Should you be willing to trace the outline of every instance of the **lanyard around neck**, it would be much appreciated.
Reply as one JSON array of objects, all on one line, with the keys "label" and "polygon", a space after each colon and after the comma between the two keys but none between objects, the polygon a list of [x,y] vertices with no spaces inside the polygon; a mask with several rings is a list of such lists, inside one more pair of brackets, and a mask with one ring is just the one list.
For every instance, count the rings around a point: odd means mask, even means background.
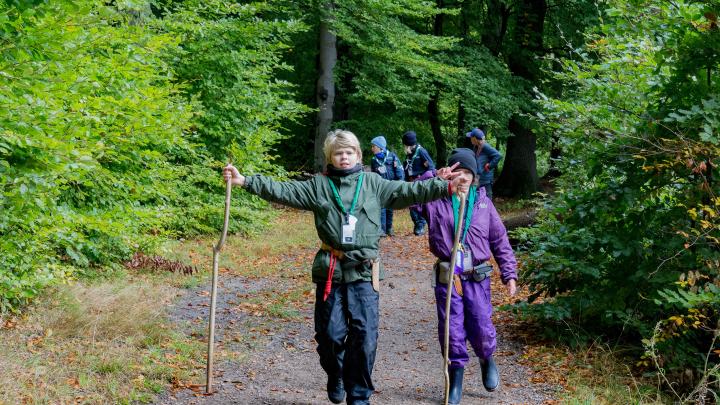
[{"label": "lanyard around neck", "polygon": [[[477,192],[476,187],[472,185],[468,192],[468,201],[466,205],[466,209],[465,222],[460,244],[460,245],[464,247],[466,235],[470,225],[475,201]],[[459,199],[454,193],[452,196],[452,201],[454,220],[454,229],[458,226],[459,207],[460,203]]]},{"label": "lanyard around neck", "polygon": [[416,147],[416,148],[412,157],[408,161],[411,163],[409,164],[413,164],[415,160],[418,156],[419,152],[422,147],[418,144]]},{"label": "lanyard around neck", "polygon": [[349,211],[347,211],[343,203],[336,186],[335,185],[332,180],[328,176],[328,181],[333,193],[339,208],[343,214],[347,223],[348,221],[348,217],[353,214],[358,198],[362,184],[363,180],[364,173],[361,172],[357,182],[355,191],[351,206]]},{"label": "lanyard around neck", "polygon": [[388,159],[390,155],[389,151],[386,151],[386,154],[382,162],[375,156],[373,156],[373,158],[379,165],[383,165],[387,164]]}]

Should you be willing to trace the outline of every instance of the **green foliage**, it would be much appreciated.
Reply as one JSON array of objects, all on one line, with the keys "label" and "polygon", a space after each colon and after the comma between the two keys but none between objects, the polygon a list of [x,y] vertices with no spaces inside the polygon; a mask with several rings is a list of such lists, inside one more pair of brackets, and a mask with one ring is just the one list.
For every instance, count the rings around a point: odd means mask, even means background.
[{"label": "green foliage", "polygon": [[[167,53],[166,58],[173,66],[177,81],[188,83],[183,93],[202,105],[202,114],[197,123],[197,140],[218,160],[231,158],[240,169],[249,172],[274,170],[272,159],[268,159],[268,149],[281,139],[279,131],[281,122],[291,122],[310,110],[293,100],[292,83],[277,77],[284,71],[290,71],[291,67],[281,61],[282,53],[290,49],[289,37],[307,28],[298,21],[291,19],[264,20],[260,16],[273,11],[266,3],[237,4],[218,0],[208,1],[189,0],[169,3],[164,10],[163,18],[155,25],[161,30],[177,34],[181,39],[180,46]],[[227,144],[235,144],[234,152],[228,157]]]},{"label": "green foliage", "polygon": [[[136,251],[153,251],[165,238],[214,232],[222,226],[224,189],[218,173],[227,155],[234,156],[248,170],[270,169],[267,148],[279,138],[276,129],[280,120],[296,117],[303,108],[292,101],[287,83],[270,79],[273,71],[283,67],[278,61],[285,34],[295,29],[293,23],[261,23],[256,7],[220,9],[202,14],[200,3],[190,3],[196,14],[179,8],[159,21],[151,15],[148,2],[121,2],[115,7],[100,1],[65,1],[1,7],[0,19],[0,312],[14,310],[36,296],[44,286],[96,269],[116,265]],[[247,230],[268,218],[261,212],[265,205],[258,199],[234,193],[231,232]]]},{"label": "green foliage", "polygon": [[398,109],[426,108],[434,82],[445,82],[455,75],[462,73],[463,69],[447,63],[439,58],[440,52],[451,48],[458,39],[433,35],[425,32],[420,27],[440,13],[455,15],[458,10],[440,10],[431,2],[421,2],[410,0],[381,0],[370,3],[354,0],[336,2],[332,15],[332,25],[339,38],[352,48],[352,57],[341,59],[339,66],[339,76],[350,75],[352,88],[343,88],[341,78],[341,89],[351,93],[350,100],[358,103],[389,104]]},{"label": "green foliage", "polygon": [[3,75],[0,97],[3,112],[0,116],[0,181],[2,192],[0,223],[3,281],[10,289],[0,292],[0,306],[6,310],[35,296],[40,288],[56,277],[62,278],[74,267],[109,264],[125,257],[133,247],[148,241],[133,240],[133,236],[152,228],[161,221],[148,207],[161,197],[155,184],[171,180],[165,155],[188,146],[181,133],[190,120],[190,105],[176,97],[177,87],[171,83],[168,68],[155,55],[176,43],[171,36],[152,34],[138,27],[117,28],[123,23],[124,16],[110,8],[87,2],[56,2],[22,10],[7,8],[3,13],[1,70]]},{"label": "green foliage", "polygon": [[[440,12],[452,17],[458,14],[458,9],[439,10],[433,2],[410,0],[396,0],[366,1],[345,0],[332,2],[333,7],[328,9],[326,2],[291,2],[288,12],[314,28],[295,38],[296,47],[288,60],[296,69],[295,74],[287,77],[303,86],[305,103],[316,105],[315,87],[317,78],[316,66],[317,28],[322,18],[327,18],[337,38],[338,61],[334,72],[336,80],[335,126],[349,129],[359,136],[363,145],[368,146],[371,138],[380,133],[385,134],[393,150],[399,151],[401,134],[410,129],[416,130],[423,144],[433,151],[434,144],[427,122],[427,104],[436,82],[445,83],[463,73],[464,69],[445,60],[444,53],[456,46],[457,38],[432,35],[432,21]],[[314,136],[313,121],[307,120],[294,129],[291,141],[299,149],[282,153],[290,158],[282,163],[290,167],[302,166],[311,157],[303,151],[313,146],[308,140]],[[306,12],[311,4],[313,12]]]},{"label": "green foliage", "polygon": [[[543,304],[520,307],[532,315],[581,325],[590,333],[613,338],[625,337],[639,346],[642,338],[652,337],[656,323],[662,321],[664,343],[658,346],[664,367],[671,371],[689,367],[702,371],[720,313],[719,240],[720,235],[718,187],[712,176],[720,151],[717,140],[717,116],[720,106],[712,93],[720,84],[720,78],[715,73],[720,66],[720,34],[710,6],[700,2],[612,1],[600,33],[589,37],[587,45],[578,51],[579,61],[555,60],[565,68],[556,77],[568,86],[563,98],[542,98],[543,113],[538,116],[548,131],[559,135],[565,153],[558,193],[548,201],[538,226],[518,232],[530,257],[524,275],[534,293],[532,300],[544,296]],[[691,317],[693,322],[676,322]]]},{"label": "green foliage", "polygon": [[[511,75],[506,64],[500,59],[491,55],[485,47],[467,45],[458,48],[449,54],[447,59],[452,61],[456,65],[464,67],[466,73],[449,82],[447,98],[454,104],[460,103],[465,110],[465,121],[472,127],[481,125],[485,127],[489,135],[497,137],[505,141],[510,134],[507,129],[507,124],[512,116],[530,103],[523,90],[526,84],[523,80]],[[455,113],[446,119],[452,123],[456,123],[456,108],[448,106],[445,110]]]}]

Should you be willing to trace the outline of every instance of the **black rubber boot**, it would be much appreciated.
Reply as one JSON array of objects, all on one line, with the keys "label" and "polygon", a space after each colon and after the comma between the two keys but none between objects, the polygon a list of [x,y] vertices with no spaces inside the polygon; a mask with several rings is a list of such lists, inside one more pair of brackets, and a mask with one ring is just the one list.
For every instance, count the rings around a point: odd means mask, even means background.
[{"label": "black rubber boot", "polygon": [[499,383],[499,377],[496,365],[493,358],[489,357],[488,359],[480,359],[480,363],[481,367],[483,384],[486,390],[490,392],[494,391],[498,387]]},{"label": "black rubber boot", "polygon": [[341,377],[336,377],[328,376],[327,388],[328,398],[331,402],[335,404],[339,404],[343,402],[345,398],[346,393],[344,387],[343,381]]},{"label": "black rubber boot", "polygon": [[453,368],[449,370],[450,389],[449,392],[448,404],[452,404],[455,405],[460,404],[462,396],[462,385],[464,373],[464,368]]}]

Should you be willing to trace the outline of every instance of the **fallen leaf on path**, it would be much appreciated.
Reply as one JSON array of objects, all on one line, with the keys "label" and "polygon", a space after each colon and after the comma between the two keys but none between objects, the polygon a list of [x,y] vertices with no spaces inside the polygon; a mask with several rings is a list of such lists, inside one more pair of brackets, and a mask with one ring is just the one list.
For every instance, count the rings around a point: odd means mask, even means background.
[{"label": "fallen leaf on path", "polygon": [[67,384],[76,389],[78,389],[80,388],[80,384],[78,379],[74,377],[73,378],[69,378],[66,380]]}]

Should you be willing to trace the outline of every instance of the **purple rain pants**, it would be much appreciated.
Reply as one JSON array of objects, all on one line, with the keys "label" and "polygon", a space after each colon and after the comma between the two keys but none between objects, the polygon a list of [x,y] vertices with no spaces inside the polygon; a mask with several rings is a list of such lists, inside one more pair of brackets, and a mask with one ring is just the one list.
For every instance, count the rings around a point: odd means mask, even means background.
[{"label": "purple rain pants", "polygon": [[[490,288],[490,277],[480,282],[472,280],[462,281],[463,297],[459,296],[453,286],[450,309],[450,317],[449,352],[450,368],[464,368],[469,359],[467,348],[466,339],[468,340],[477,356],[481,359],[487,359],[494,353],[496,346],[496,331],[491,319],[492,311]],[[441,354],[444,354],[445,315],[446,295],[446,285],[438,282],[435,288],[435,292],[438,321],[438,335],[440,343]]]}]

